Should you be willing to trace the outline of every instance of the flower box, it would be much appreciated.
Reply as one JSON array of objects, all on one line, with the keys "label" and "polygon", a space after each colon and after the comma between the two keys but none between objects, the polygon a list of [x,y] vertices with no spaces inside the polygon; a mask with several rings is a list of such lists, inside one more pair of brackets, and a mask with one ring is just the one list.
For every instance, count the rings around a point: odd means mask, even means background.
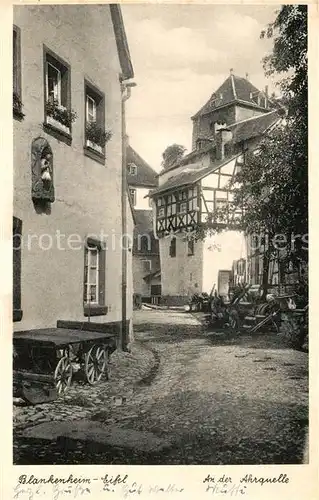
[{"label": "flower box", "polygon": [[94,142],[87,139],[86,142],[86,146],[101,154],[103,154],[103,148],[99,145],[95,143]]},{"label": "flower box", "polygon": [[46,119],[46,123],[68,134],[70,134],[70,128],[61,123],[57,120],[55,119],[51,116],[47,116]]},{"label": "flower box", "polygon": [[77,114],[71,109],[69,109],[62,105],[56,100],[49,100],[46,104],[46,123],[51,125],[60,130],[70,135],[71,128],[71,124],[77,119]]},{"label": "flower box", "polygon": [[92,149],[102,154],[106,143],[109,141],[112,135],[111,131],[108,130],[106,131],[95,122],[90,122],[86,124],[85,137],[86,141],[86,145]]}]

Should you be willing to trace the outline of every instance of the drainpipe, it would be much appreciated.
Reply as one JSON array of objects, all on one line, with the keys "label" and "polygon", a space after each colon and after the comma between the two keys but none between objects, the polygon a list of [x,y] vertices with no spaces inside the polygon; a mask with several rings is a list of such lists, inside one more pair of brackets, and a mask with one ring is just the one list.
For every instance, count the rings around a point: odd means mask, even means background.
[{"label": "drainpipe", "polygon": [[121,194],[121,209],[122,231],[122,309],[122,313],[119,348],[123,350],[127,350],[127,339],[128,335],[127,328],[127,247],[126,249],[127,244],[124,245],[124,237],[127,233],[127,177],[126,160],[127,142],[126,131],[125,108],[125,102],[131,97],[131,88],[137,85],[133,82],[130,82],[120,79],[122,96],[121,103],[122,136],[122,171]]}]

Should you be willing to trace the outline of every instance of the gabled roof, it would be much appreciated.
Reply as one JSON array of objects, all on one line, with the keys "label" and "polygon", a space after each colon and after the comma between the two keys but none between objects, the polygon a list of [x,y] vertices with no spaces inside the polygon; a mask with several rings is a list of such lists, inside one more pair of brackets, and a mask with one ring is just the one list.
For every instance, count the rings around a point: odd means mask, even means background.
[{"label": "gabled roof", "polygon": [[207,167],[204,167],[200,164],[195,163],[186,165],[182,171],[178,173],[174,176],[170,178],[164,183],[156,189],[152,190],[149,194],[150,197],[163,193],[172,189],[187,186],[193,184],[197,182],[211,173],[220,167],[225,165],[241,155],[241,153],[229,157],[222,160],[216,160],[214,163]]},{"label": "gabled roof", "polygon": [[137,167],[136,175],[133,175],[127,172],[127,181],[130,186],[137,186],[156,187],[158,184],[157,175],[156,171],[151,168],[137,153],[130,145],[127,149],[127,154],[126,158],[127,166],[131,163],[135,164]]},{"label": "gabled roof", "polygon": [[123,80],[130,79],[134,77],[134,73],[127,41],[121,9],[119,4],[110,4],[110,10],[113,26],[116,42],[120,64],[122,72],[122,76]]},{"label": "gabled roof", "polygon": [[231,125],[228,128],[232,131],[233,135],[232,142],[237,143],[244,141],[257,137],[263,134],[276,123],[280,120],[280,113],[277,111],[271,111],[271,112],[253,117]]},{"label": "gabled roof", "polygon": [[239,77],[235,75],[231,74],[215,92],[211,96],[207,103],[191,118],[193,119],[199,116],[212,112],[214,110],[232,103],[234,104],[237,102],[261,109],[265,110],[265,108],[260,106],[251,99],[251,94],[255,97],[262,92],[258,89],[246,78]]}]

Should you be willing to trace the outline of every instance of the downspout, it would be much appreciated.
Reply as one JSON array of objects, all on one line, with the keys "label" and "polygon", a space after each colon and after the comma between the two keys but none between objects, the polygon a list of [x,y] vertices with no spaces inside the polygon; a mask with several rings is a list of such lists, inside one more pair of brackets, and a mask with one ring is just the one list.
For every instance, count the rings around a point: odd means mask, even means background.
[{"label": "downspout", "polygon": [[128,336],[127,327],[127,251],[128,251],[126,242],[124,242],[124,237],[127,233],[127,191],[126,187],[127,183],[126,158],[127,145],[125,111],[125,102],[131,97],[131,87],[135,86],[136,84],[132,82],[127,82],[124,80],[120,79],[121,87],[121,109],[122,131],[122,171],[121,194],[121,204],[122,236],[121,246],[122,262],[122,311],[119,348],[123,350],[127,350],[127,340]]}]

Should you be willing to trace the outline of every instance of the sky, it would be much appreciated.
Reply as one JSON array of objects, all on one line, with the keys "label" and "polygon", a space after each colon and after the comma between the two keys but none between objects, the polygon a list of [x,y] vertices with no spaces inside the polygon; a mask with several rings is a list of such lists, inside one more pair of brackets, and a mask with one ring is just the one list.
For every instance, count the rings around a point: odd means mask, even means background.
[{"label": "sky", "polygon": [[260,39],[260,33],[276,16],[275,12],[278,6],[246,5],[164,5],[123,4],[122,13],[137,85],[132,91],[132,96],[126,103],[127,131],[131,145],[155,170],[159,171],[163,152],[168,145],[175,143],[182,144],[191,152],[192,117],[209,98],[218,87],[229,76],[231,67],[235,75],[244,77],[248,73],[250,81],[262,91],[267,83],[270,91],[274,90],[274,82],[265,78],[261,61],[263,57],[271,51],[273,41]]}]

